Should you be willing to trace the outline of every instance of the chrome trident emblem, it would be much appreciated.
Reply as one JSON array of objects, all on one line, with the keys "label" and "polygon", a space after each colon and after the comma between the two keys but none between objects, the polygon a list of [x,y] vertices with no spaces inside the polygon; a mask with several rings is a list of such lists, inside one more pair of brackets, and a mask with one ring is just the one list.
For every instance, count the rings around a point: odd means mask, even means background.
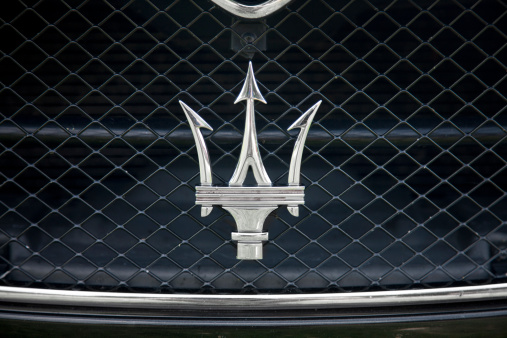
[{"label": "chrome trident emblem", "polygon": [[[203,137],[200,128],[212,129],[197,113],[180,100],[181,106],[189,122],[196,144],[200,170],[200,181],[201,185],[196,187],[196,204],[201,205],[201,216],[205,217],[211,213],[213,205],[221,206],[231,214],[236,222],[238,231],[231,234],[232,240],[237,241],[237,258],[247,260],[262,259],[262,242],[268,240],[268,233],[263,231],[263,224],[268,215],[280,205],[286,205],[290,213],[297,217],[299,213],[298,205],[304,204],[304,187],[300,185],[300,172],[302,156],[305,141],[312,121],[321,103],[321,100],[310,108],[287,129],[301,128],[295,144],[289,168],[288,186],[273,186],[264,166],[259,152],[255,122],[254,101],[266,102],[259,90],[254,75],[253,68],[250,61],[247,75],[242,89],[235,103],[246,100],[246,115],[245,128],[240,156],[234,173],[229,182],[229,186],[213,186],[210,160],[208,151]],[[243,183],[251,167],[258,186],[244,188]]]}]

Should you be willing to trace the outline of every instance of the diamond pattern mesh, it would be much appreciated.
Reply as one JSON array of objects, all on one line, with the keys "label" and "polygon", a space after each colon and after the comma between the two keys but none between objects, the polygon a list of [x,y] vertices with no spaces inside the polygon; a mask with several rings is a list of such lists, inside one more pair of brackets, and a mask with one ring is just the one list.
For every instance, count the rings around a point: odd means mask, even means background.
[{"label": "diamond pattern mesh", "polygon": [[13,0],[0,3],[0,115],[0,284],[58,288],[169,292],[306,292],[320,290],[367,290],[458,285],[504,281],[507,270],[507,121],[505,83],[505,34],[506,6],[501,0],[352,0],[297,0],[257,25],[265,25],[266,50],[257,50],[252,57],[257,78],[268,104],[256,106],[259,141],[264,163],[275,184],[284,185],[295,135],[285,129],[317,100],[324,100],[308,136],[302,169],[307,201],[297,219],[281,207],[265,222],[270,233],[262,261],[238,261],[230,234],[235,228],[231,215],[217,208],[204,219],[194,201],[199,168],[193,138],[177,100],[184,100],[215,129],[205,133],[217,184],[227,183],[239,156],[244,120],[244,106],[232,104],[242,85],[248,61],[243,52],[231,50],[231,37],[239,38],[231,16],[207,0]]}]

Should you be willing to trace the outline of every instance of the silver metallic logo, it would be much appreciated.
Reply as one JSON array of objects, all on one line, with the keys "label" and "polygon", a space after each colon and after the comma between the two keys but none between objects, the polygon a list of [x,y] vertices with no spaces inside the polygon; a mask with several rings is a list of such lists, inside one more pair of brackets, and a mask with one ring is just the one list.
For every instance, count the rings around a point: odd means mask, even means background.
[{"label": "silver metallic logo", "polygon": [[257,19],[265,17],[271,14],[285,6],[293,0],[268,0],[260,4],[256,5],[246,5],[234,0],[210,0],[227,11],[237,16],[248,19]]},{"label": "silver metallic logo", "polygon": [[[268,233],[263,231],[263,225],[267,216],[281,205],[286,205],[290,213],[296,217],[300,214],[298,205],[304,204],[304,187],[300,185],[300,172],[302,156],[305,141],[312,121],[321,103],[321,100],[310,108],[287,129],[301,128],[295,144],[290,163],[287,186],[273,186],[264,166],[259,150],[255,125],[254,101],[266,102],[259,90],[254,75],[253,68],[250,61],[247,75],[241,91],[235,103],[246,100],[246,116],[244,136],[239,160],[228,186],[212,186],[212,174],[209,154],[200,128],[213,129],[197,113],[180,100],[181,106],[189,122],[196,144],[200,170],[200,186],[196,186],[196,204],[202,205],[201,214],[202,218],[209,215],[212,210],[213,205],[221,206],[231,214],[236,221],[238,232],[232,232],[232,240],[237,241],[237,258],[247,260],[262,259],[262,242],[268,240]],[[243,186],[249,168],[251,168],[258,186]]]}]

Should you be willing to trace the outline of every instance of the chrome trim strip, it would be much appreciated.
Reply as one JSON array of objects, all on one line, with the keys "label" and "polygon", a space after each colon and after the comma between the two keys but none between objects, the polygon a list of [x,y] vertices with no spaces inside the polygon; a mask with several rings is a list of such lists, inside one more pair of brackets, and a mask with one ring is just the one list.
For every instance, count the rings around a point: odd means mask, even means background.
[{"label": "chrome trim strip", "polygon": [[210,295],[176,294],[119,293],[107,292],[56,290],[0,286],[0,302],[5,302],[44,305],[73,306],[112,308],[178,310],[280,310],[347,308],[393,306],[433,304],[448,302],[460,302],[494,300],[507,300],[507,283],[479,286],[439,288],[435,289],[367,292],[283,295]]},{"label": "chrome trim strip", "polygon": [[243,18],[250,19],[257,19],[265,17],[273,13],[278,10],[293,0],[268,0],[262,4],[256,5],[245,5],[233,0],[210,0],[214,3],[230,13]]}]

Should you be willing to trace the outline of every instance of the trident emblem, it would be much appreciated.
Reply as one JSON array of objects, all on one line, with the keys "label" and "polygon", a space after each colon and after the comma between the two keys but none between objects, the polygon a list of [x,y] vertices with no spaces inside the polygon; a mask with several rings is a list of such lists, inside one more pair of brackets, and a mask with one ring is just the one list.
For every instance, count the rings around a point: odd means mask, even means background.
[{"label": "trident emblem", "polygon": [[[200,128],[213,129],[199,115],[183,102],[179,101],[182,108],[187,118],[195,140],[200,170],[200,186],[196,186],[196,204],[201,206],[201,216],[204,217],[210,214],[214,205],[221,206],[231,214],[236,222],[238,231],[231,234],[232,240],[237,241],[237,259],[250,260],[262,259],[262,242],[268,240],[268,233],[263,231],[264,221],[271,212],[282,205],[286,205],[290,213],[294,216],[299,217],[299,205],[304,203],[304,187],[300,185],[300,172],[302,156],[305,141],[314,116],[322,101],[317,102],[292,124],[288,129],[300,128],[301,130],[295,143],[290,164],[287,186],[273,186],[261,158],[258,146],[255,119],[254,101],[266,102],[259,90],[254,75],[253,68],[250,61],[246,78],[241,91],[235,103],[246,100],[246,116],[244,136],[239,160],[228,186],[213,186],[211,165],[208,151],[203,137]],[[251,168],[258,186],[242,186],[250,167]]]}]

